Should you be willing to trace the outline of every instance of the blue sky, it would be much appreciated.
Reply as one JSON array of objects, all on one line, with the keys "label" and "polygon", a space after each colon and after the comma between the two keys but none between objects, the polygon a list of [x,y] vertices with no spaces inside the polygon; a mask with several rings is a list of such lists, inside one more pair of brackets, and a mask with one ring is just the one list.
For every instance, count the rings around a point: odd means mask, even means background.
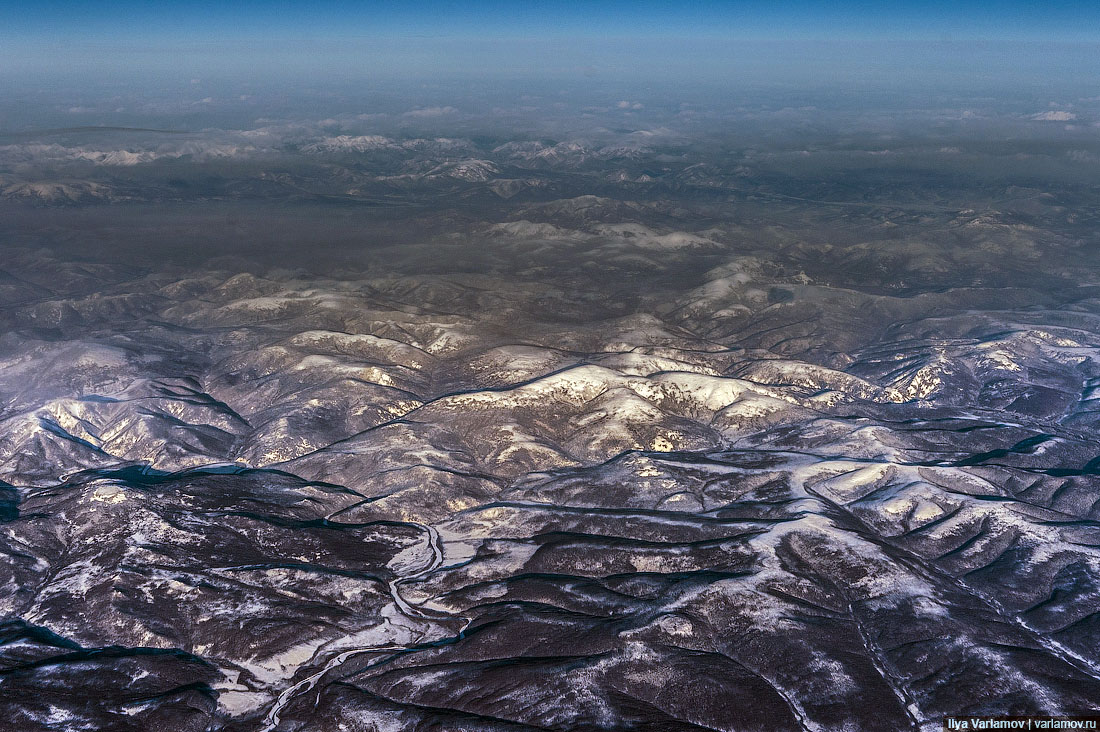
[{"label": "blue sky", "polygon": [[[25,79],[36,72],[91,80],[139,74],[186,77],[279,75],[286,78],[354,76],[359,73],[429,77],[449,74],[567,74],[591,68],[618,75],[713,76],[766,67],[769,72],[848,73],[891,63],[898,69],[944,64],[943,43],[951,43],[961,72],[974,72],[969,40],[1007,44],[1048,44],[1043,47],[984,49],[981,62],[994,74],[1001,65],[1054,64],[1069,69],[1096,56],[1094,48],[1061,57],[1049,44],[1100,44],[1100,2],[1025,2],[1009,0],[906,2],[691,0],[579,0],[374,2],[349,0],[177,1],[0,0],[0,77]],[[812,43],[834,44],[826,53]],[[792,44],[789,50],[766,43]]]},{"label": "blue sky", "polygon": [[279,37],[288,39],[369,36],[534,37],[615,35],[624,37],[723,36],[750,39],[787,39],[974,38],[1020,40],[1090,40],[1100,38],[1100,2],[986,0],[982,2],[855,2],[735,0],[717,1],[592,0],[507,2],[491,0],[400,2],[325,0],[290,2],[284,0],[137,2],[65,0],[26,1],[10,0],[0,3],[0,36],[9,41],[68,38],[77,40],[152,41]]}]

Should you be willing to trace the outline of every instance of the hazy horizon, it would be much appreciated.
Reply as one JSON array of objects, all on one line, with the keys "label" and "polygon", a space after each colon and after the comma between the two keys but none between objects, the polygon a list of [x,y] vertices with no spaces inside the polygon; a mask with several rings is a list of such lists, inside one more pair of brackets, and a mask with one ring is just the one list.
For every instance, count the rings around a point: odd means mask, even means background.
[{"label": "hazy horizon", "polygon": [[1087,86],[1099,70],[1100,7],[1085,3],[974,2],[938,3],[699,2],[684,6],[656,2],[534,3],[529,5],[497,1],[455,3],[329,2],[315,3],[93,2],[7,3],[0,10],[0,38],[5,56],[0,73],[6,84],[57,84],[66,81],[92,89],[114,85],[150,85],[151,90],[192,79],[276,85],[316,85],[322,89],[349,83],[398,84],[446,79],[489,82],[503,80],[606,81],[638,89],[648,85],[784,85],[800,87],[872,88],[900,84],[976,91],[1016,84],[1050,83]]}]

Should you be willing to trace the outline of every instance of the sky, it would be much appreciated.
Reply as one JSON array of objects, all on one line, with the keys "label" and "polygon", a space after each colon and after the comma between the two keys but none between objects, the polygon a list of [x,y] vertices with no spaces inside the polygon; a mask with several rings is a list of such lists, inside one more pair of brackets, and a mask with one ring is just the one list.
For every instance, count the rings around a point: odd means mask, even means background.
[{"label": "sky", "polygon": [[541,76],[588,74],[664,78],[713,77],[768,72],[776,81],[798,73],[811,79],[889,67],[890,73],[946,65],[959,74],[1010,73],[1017,67],[1056,68],[1069,73],[1100,55],[1100,2],[992,0],[861,2],[813,0],[679,0],[555,0],[392,1],[183,0],[171,1],[0,0],[0,79],[55,77],[82,83],[135,77],[258,77],[352,79],[361,75],[439,79],[449,74]]},{"label": "sky", "polygon": [[386,1],[315,0],[310,2],[279,0],[157,1],[9,0],[0,4],[0,23],[9,39],[140,41],[185,41],[242,38],[342,38],[384,35],[474,37],[722,36],[750,39],[912,39],[969,38],[1017,40],[1100,40],[1100,3],[1084,1],[1049,0],[1042,2],[1011,0],[845,2],[841,0],[678,0],[549,0]]}]

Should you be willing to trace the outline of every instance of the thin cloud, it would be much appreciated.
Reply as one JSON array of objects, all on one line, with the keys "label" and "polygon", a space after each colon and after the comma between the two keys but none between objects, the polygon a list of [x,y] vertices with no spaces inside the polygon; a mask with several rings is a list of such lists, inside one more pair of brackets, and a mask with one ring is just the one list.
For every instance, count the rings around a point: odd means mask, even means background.
[{"label": "thin cloud", "polygon": [[404,113],[405,117],[416,117],[420,118],[433,117],[437,117],[454,114],[458,112],[456,108],[452,106],[428,107],[414,109]]}]

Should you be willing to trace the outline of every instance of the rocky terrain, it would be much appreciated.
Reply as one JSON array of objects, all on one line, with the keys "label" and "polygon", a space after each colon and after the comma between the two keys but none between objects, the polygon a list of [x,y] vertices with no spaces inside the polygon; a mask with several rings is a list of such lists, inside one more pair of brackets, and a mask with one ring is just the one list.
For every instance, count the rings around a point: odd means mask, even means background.
[{"label": "rocky terrain", "polygon": [[[112,141],[80,129],[0,146],[3,250],[0,293],[0,728],[14,730],[662,730],[936,730],[945,714],[1068,714],[1100,711],[1100,284],[1095,226],[1100,206],[1088,156],[1043,158],[1065,174],[1048,180],[1012,174],[988,148],[975,152],[987,169],[967,172],[972,151],[931,152],[929,140],[895,140],[900,162],[823,145],[800,157],[780,145],[643,143],[632,137],[510,140],[320,133],[273,141],[271,131],[166,137],[142,130]],[[929,181],[913,161],[933,156],[954,173]]]}]

